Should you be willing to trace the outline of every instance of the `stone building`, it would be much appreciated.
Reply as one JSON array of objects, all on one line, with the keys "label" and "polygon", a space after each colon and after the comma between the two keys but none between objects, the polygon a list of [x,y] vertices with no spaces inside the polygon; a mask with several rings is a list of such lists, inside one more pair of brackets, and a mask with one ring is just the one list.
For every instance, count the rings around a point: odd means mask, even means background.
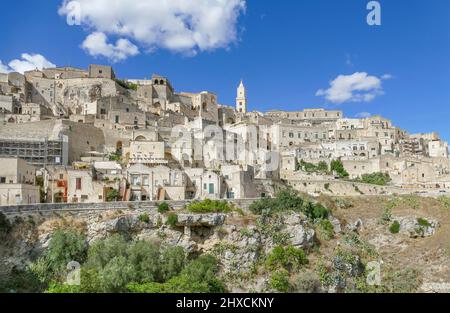
[{"label": "stone building", "polygon": [[39,186],[36,186],[36,169],[28,164],[25,160],[17,158],[6,158],[0,157],[0,205],[10,205],[31,204],[40,203],[40,191]]}]

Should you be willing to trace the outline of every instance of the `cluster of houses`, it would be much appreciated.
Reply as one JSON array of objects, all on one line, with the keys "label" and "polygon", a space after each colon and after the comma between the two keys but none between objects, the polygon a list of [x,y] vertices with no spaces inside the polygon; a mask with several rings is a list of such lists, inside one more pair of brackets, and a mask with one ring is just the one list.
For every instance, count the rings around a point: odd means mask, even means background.
[{"label": "cluster of houses", "polygon": [[301,161],[316,164],[340,159],[352,180],[364,174],[388,173],[394,187],[407,189],[450,190],[450,160],[448,154],[448,144],[435,133],[413,135],[392,125],[391,121],[379,116],[357,119],[344,118],[343,112],[320,109],[306,109],[298,112],[272,111],[265,113],[249,112],[246,90],[242,80],[238,87],[235,106],[221,105],[214,93],[203,91],[198,93],[176,92],[167,78],[157,75],[147,80],[119,80],[110,66],[90,65],[88,70],[67,67],[36,70],[23,73],[0,73],[0,205],[43,203],[92,203],[112,201],[150,201],[200,199],[231,199],[254,198],[272,195],[289,184],[297,186],[299,190],[308,183],[339,180],[333,173],[306,172],[298,165]]}]

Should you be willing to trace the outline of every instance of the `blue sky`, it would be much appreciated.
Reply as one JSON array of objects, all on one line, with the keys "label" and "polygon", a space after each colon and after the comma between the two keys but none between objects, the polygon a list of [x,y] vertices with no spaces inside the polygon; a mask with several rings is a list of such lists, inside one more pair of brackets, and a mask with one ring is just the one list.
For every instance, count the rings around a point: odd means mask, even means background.
[{"label": "blue sky", "polygon": [[[243,78],[248,90],[250,110],[266,111],[272,109],[297,110],[320,107],[343,110],[349,118],[363,112],[382,115],[393,120],[394,124],[412,133],[438,131],[446,140],[450,140],[449,116],[450,92],[449,84],[450,70],[450,0],[382,0],[382,25],[369,27],[366,22],[368,0],[283,0],[279,1],[259,0],[247,0],[245,12],[240,10],[235,24],[232,17],[225,26],[236,31],[234,35],[227,35],[225,43],[217,47],[212,44],[203,49],[194,47],[196,55],[175,48],[147,45],[135,37],[105,32],[112,43],[121,38],[139,49],[139,53],[119,60],[96,55],[80,47],[87,36],[102,27],[92,25],[68,26],[64,14],[57,14],[63,0],[29,0],[4,3],[0,29],[1,46],[0,59],[4,65],[15,59],[20,59],[21,53],[40,54],[58,66],[68,65],[85,68],[91,63],[112,64],[118,76],[125,78],[147,78],[156,73],[167,76],[178,91],[212,91],[218,95],[220,103],[233,105],[239,79]],[[356,102],[350,100],[338,103],[317,95],[317,90],[330,88],[330,82],[340,76],[348,77],[355,73],[365,73],[375,80],[374,99]],[[129,7],[139,2],[129,0]],[[6,12],[29,12],[19,15]],[[391,79],[382,79],[388,73]]]}]

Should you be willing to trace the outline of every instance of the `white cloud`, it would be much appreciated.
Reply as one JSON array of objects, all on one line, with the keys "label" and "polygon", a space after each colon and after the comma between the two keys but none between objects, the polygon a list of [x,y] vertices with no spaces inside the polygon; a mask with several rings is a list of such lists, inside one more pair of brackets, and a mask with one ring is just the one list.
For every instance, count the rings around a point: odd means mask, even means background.
[{"label": "white cloud", "polygon": [[0,73],[8,73],[9,71],[8,67],[2,63],[1,59],[0,62]]},{"label": "white cloud", "polygon": [[94,32],[88,36],[82,44],[82,48],[86,50],[90,55],[95,56],[103,56],[109,59],[114,62],[116,62],[124,60],[130,56],[134,56],[140,53],[138,47],[133,44],[128,40],[122,38],[117,40],[115,45],[107,42],[107,37],[104,33],[98,32]]},{"label": "white cloud", "polygon": [[378,96],[384,94],[382,87],[382,79],[375,76],[370,76],[364,72],[357,72],[351,75],[339,75],[337,78],[330,82],[330,88],[326,89],[321,89],[317,91],[316,96],[324,96],[329,101],[333,103],[340,104],[346,102],[369,102],[373,100]]},{"label": "white cloud", "polygon": [[24,53],[21,55],[21,59],[15,59],[9,62],[7,67],[0,60],[0,72],[6,73],[11,72],[18,72],[23,74],[24,72],[33,70],[37,69],[50,68],[56,67],[56,65],[47,60],[43,55],[39,54],[32,54]]},{"label": "white cloud", "polygon": [[[132,1],[128,0],[78,0],[81,9],[80,24],[91,31],[83,46],[92,39],[92,35],[103,33],[105,36],[119,38],[130,41],[122,43],[132,47],[130,40],[141,47],[144,51],[152,51],[158,48],[190,54],[221,48],[226,48],[237,39],[237,21],[242,12],[245,12],[246,4],[245,0],[173,0],[167,1],[159,0]],[[97,55],[106,55],[111,54],[115,57],[118,44],[105,50],[106,39],[96,48],[103,48],[105,53],[97,53]],[[70,0],[64,0],[59,10],[60,15],[71,16]],[[91,48],[95,45],[91,43]],[[124,54],[128,56],[133,54]]]},{"label": "white cloud", "polygon": [[372,116],[372,114],[368,112],[359,112],[361,113],[357,113],[355,116],[358,118],[368,118]]},{"label": "white cloud", "polygon": [[382,77],[383,80],[387,80],[395,78],[392,76],[394,75],[388,74],[384,74]]}]

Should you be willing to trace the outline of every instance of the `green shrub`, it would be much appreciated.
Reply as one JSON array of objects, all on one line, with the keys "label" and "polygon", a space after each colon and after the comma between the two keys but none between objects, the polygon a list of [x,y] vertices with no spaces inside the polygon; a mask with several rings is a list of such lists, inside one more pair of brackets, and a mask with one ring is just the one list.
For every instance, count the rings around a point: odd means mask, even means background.
[{"label": "green shrub", "polygon": [[340,178],[347,178],[349,175],[347,171],[345,169],[341,160],[332,160],[330,166],[331,171],[336,173]]},{"label": "green shrub", "polygon": [[178,222],[178,215],[175,213],[171,213],[167,216],[167,220],[166,224],[172,227],[176,227],[176,226]]},{"label": "green shrub", "polygon": [[364,182],[362,183],[377,185],[381,186],[385,186],[389,184],[392,180],[389,174],[387,173],[383,173],[380,172],[376,173],[368,174],[364,174],[359,178],[354,181]]},{"label": "green shrub", "polygon": [[382,291],[389,293],[412,293],[417,291],[421,284],[420,273],[415,269],[407,267],[402,269],[396,270],[388,269],[384,269],[383,272]]},{"label": "green shrub", "polygon": [[87,244],[86,237],[80,234],[74,230],[57,230],[53,235],[49,244],[48,252],[45,256],[49,264],[52,269],[58,269],[65,268],[69,262],[75,261],[79,263],[83,263],[86,259],[87,253]]},{"label": "green shrub", "polygon": [[168,203],[167,202],[163,202],[159,204],[158,208],[158,212],[161,214],[163,214],[169,211],[170,209],[170,207]]},{"label": "green shrub", "polygon": [[48,250],[39,258],[28,266],[29,271],[43,284],[47,284],[53,280],[63,279],[67,271],[67,266],[70,262],[75,261],[81,264],[86,260],[87,252],[87,244],[85,236],[84,236],[73,230],[69,230],[65,231],[61,230],[57,230],[53,235],[50,241]]},{"label": "green shrub", "polygon": [[189,204],[187,208],[189,212],[194,213],[230,213],[232,210],[232,208],[227,201],[222,201],[206,199],[207,200],[193,202]]},{"label": "green shrub", "polygon": [[321,286],[321,282],[317,274],[313,272],[309,271],[304,271],[306,272],[301,272],[297,277],[295,282],[295,286],[296,290],[297,291],[301,293],[318,293],[320,290]]},{"label": "green shrub", "polygon": [[310,220],[324,219],[328,218],[330,211],[330,210],[326,208],[322,205],[319,203],[317,203],[307,202],[303,210],[303,214],[304,212]]},{"label": "green shrub", "polygon": [[[48,271],[50,262],[46,258],[42,258],[35,263],[36,272],[47,275],[42,288],[49,293],[81,293],[142,292],[168,292],[172,293],[201,292],[209,293],[216,292],[225,292],[224,284],[217,278],[219,268],[217,259],[212,256],[202,256],[187,262],[186,255],[182,247],[162,247],[153,243],[142,241],[127,241],[122,235],[114,235],[104,240],[98,240],[89,248],[87,260],[81,265],[81,286],[69,286],[64,284],[65,275],[52,274]],[[4,284],[0,283],[0,291]],[[36,280],[40,285],[43,281]],[[38,291],[37,287],[31,291]]]},{"label": "green shrub", "polygon": [[45,290],[45,286],[32,271],[28,270],[21,270],[13,268],[8,276],[2,276],[0,280],[0,293],[30,293],[41,292]]},{"label": "green shrub", "polygon": [[120,192],[118,190],[114,189],[109,189],[106,194],[106,198],[107,202],[113,202],[118,201],[118,200],[120,196]]},{"label": "green shrub", "polygon": [[270,278],[269,283],[270,288],[276,291],[284,293],[291,291],[292,287],[290,283],[290,277],[288,271],[284,270],[278,270],[272,274]]},{"label": "green shrub", "polygon": [[70,285],[53,282],[52,282],[49,287],[45,292],[45,293],[54,294],[77,294],[82,292],[82,290],[80,286],[74,285]]},{"label": "green shrub", "polygon": [[308,260],[305,253],[302,249],[296,248],[292,246],[289,246],[285,248],[281,246],[277,246],[267,257],[266,264],[268,269],[273,270],[282,268],[289,271],[294,271],[300,268],[304,265],[308,263]]},{"label": "green shrub", "polygon": [[399,222],[398,221],[394,221],[390,227],[389,230],[392,234],[398,234],[400,230],[400,226],[401,226]]},{"label": "green shrub", "polygon": [[318,225],[319,231],[319,235],[322,239],[326,240],[329,240],[333,238],[335,234],[333,224],[327,219],[321,219],[323,220],[319,220]]},{"label": "green shrub", "polygon": [[150,218],[148,214],[149,213],[145,213],[140,215],[139,214],[138,220],[142,222],[148,224],[150,223]]},{"label": "green shrub", "polygon": [[339,198],[335,200],[335,206],[340,209],[349,209],[353,207],[353,203],[350,200],[342,198]]},{"label": "green shrub", "polygon": [[391,222],[392,218],[392,213],[391,209],[387,208],[383,211],[381,218],[380,217],[380,221],[382,224],[386,224],[390,222]]},{"label": "green shrub", "polygon": [[325,161],[321,161],[316,165],[312,163],[305,162],[304,160],[300,160],[297,164],[296,168],[297,172],[299,170],[310,173],[315,173],[313,172],[320,173],[328,173],[329,171],[328,165]]},{"label": "green shrub", "polygon": [[432,226],[430,222],[427,220],[423,218],[418,218],[417,221],[418,225],[422,227],[430,227]]},{"label": "green shrub", "polygon": [[280,212],[292,211],[304,213],[309,218],[313,220],[318,219],[327,218],[330,211],[319,203],[314,203],[303,199],[298,192],[297,192],[289,188],[281,191],[276,195],[276,198],[258,200],[251,204],[250,211],[255,214],[260,214],[271,215]]},{"label": "green shrub", "polygon": [[225,292],[225,288],[222,282],[217,278],[218,268],[218,263],[217,259],[210,255],[204,255],[192,261],[183,269],[179,275],[173,277],[167,281],[162,283],[154,283],[156,282],[142,284],[134,283],[129,284],[127,288],[130,292],[141,293],[221,293]]}]

